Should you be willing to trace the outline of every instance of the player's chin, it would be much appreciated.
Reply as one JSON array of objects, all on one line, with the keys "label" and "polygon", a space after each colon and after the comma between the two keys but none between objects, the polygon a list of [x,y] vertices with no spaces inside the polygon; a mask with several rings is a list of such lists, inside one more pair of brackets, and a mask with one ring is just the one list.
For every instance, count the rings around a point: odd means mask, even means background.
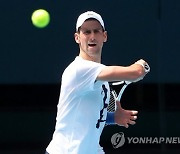
[{"label": "player's chin", "polygon": [[98,55],[102,52],[101,51],[98,47],[89,47],[88,49],[89,53],[93,54],[94,55]]}]

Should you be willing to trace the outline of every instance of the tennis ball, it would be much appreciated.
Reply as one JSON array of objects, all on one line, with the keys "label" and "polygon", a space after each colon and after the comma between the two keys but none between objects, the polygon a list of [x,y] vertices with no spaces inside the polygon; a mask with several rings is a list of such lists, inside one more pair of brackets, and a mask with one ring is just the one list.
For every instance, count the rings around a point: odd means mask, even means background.
[{"label": "tennis ball", "polygon": [[37,9],[39,10],[35,10],[32,14],[31,18],[33,25],[39,28],[43,28],[47,26],[49,24],[50,20],[50,16],[48,12],[46,10],[42,9]]}]

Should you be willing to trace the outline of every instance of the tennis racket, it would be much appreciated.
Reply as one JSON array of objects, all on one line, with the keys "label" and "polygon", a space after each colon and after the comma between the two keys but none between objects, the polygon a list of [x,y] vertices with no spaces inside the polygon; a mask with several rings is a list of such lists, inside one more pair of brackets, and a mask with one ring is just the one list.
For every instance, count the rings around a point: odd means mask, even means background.
[{"label": "tennis racket", "polygon": [[[110,99],[109,104],[107,110],[109,112],[114,112],[116,109],[117,108],[116,101],[120,101],[124,91],[125,91],[126,87],[132,82],[129,81],[123,81],[119,82],[109,83],[110,87]],[[138,63],[144,67],[146,73],[148,73],[150,70],[150,68],[148,64],[147,63],[144,65],[140,63]],[[114,91],[114,86],[120,86],[118,85],[122,85],[122,87],[118,95],[117,94],[115,90]]]},{"label": "tennis racket", "polygon": [[[109,83],[110,87],[110,99],[109,104],[107,110],[109,112],[114,112],[116,109],[117,108],[116,101],[120,101],[123,93],[124,92],[126,88],[131,82],[127,81],[123,81],[119,82]],[[115,90],[114,91],[115,86],[120,86],[120,85],[122,86],[121,90],[120,90],[118,95]]]}]

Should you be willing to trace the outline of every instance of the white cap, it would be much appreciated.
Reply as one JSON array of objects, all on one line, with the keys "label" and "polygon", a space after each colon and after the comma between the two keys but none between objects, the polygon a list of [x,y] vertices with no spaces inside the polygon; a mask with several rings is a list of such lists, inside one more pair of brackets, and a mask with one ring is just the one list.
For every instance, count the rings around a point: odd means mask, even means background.
[{"label": "white cap", "polygon": [[76,25],[76,31],[78,31],[78,29],[81,25],[82,27],[82,25],[87,19],[92,18],[96,19],[98,22],[99,20],[99,22],[103,28],[104,30],[105,28],[104,23],[102,17],[97,13],[92,11],[88,11],[83,13],[78,17]]}]

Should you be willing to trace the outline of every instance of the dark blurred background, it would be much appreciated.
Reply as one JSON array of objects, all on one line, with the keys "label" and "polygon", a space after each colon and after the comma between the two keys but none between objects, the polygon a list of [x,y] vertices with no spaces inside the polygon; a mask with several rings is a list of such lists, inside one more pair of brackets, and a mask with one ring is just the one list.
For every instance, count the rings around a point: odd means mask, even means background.
[{"label": "dark blurred background", "polygon": [[[124,94],[122,100],[122,106],[127,109],[135,109],[139,111],[137,124],[127,129],[116,126],[107,126],[104,130],[101,139],[101,144],[108,154],[139,152],[140,153],[179,153],[180,149],[179,144],[140,144],[134,145],[126,143],[123,147],[116,149],[112,147],[110,139],[113,133],[124,132],[125,136],[134,137],[180,137],[180,126],[179,122],[180,114],[179,94],[180,82],[180,71],[178,68],[180,64],[180,23],[179,19],[180,13],[180,0],[174,0],[93,0],[89,1],[57,0],[52,1],[48,0],[16,0],[12,1],[4,0],[0,0],[0,15],[1,19],[0,28],[0,123],[0,154],[43,154],[51,139],[55,124],[56,110],[59,95],[61,75],[64,69],[78,54],[78,47],[73,38],[77,18],[83,11],[92,10],[101,14],[105,22],[105,26],[108,33],[108,42],[104,45],[103,56],[103,63],[107,65],[129,65],[141,58],[147,60],[151,67],[151,71],[144,80],[134,84],[129,85]],[[33,26],[31,22],[31,15],[33,11],[40,8],[45,9],[50,13],[51,17],[50,23],[46,28],[40,29]]]}]

